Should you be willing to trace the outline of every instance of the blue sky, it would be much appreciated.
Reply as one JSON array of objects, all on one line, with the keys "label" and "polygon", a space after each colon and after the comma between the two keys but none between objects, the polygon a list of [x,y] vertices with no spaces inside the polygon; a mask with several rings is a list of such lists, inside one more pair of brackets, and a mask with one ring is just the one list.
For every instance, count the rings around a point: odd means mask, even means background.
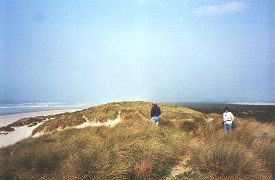
[{"label": "blue sky", "polygon": [[0,98],[8,100],[78,101],[101,102],[132,100],[138,100],[168,102],[205,101],[275,101],[275,62],[275,25],[274,12],[275,2],[271,0],[263,0],[259,1],[247,0],[230,1],[218,0],[105,0],[98,1],[78,0],[59,0],[55,1],[47,0],[0,0],[1,10],[1,45]]}]

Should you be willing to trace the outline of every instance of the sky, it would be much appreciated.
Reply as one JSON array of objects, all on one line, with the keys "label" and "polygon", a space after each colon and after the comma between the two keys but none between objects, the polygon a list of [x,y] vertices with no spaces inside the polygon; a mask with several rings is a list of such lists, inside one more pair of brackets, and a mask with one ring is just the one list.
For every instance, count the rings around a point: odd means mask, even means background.
[{"label": "sky", "polygon": [[275,101],[275,10],[275,0],[269,0],[153,0],[102,0],[98,1],[82,0],[0,0],[0,66],[0,100],[74,101],[80,101],[100,103],[106,102],[135,100],[165,102],[239,101]]}]

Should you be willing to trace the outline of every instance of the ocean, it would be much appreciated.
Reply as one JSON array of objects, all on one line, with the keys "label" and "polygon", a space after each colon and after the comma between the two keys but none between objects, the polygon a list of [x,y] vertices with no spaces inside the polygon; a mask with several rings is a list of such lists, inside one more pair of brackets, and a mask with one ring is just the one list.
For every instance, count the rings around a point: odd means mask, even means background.
[{"label": "ocean", "polygon": [[96,105],[95,104],[86,102],[33,102],[15,101],[8,101],[4,102],[1,102],[0,107],[0,116],[10,115],[26,113],[34,112],[47,111],[54,110],[71,109],[75,109],[86,108],[92,106]]}]

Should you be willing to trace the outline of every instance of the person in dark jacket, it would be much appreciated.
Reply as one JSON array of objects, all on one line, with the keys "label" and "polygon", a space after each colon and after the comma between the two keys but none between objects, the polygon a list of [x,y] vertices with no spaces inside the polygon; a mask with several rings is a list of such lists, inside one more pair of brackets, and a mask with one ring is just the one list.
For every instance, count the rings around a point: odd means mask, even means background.
[{"label": "person in dark jacket", "polygon": [[150,122],[153,124],[156,124],[158,127],[159,123],[159,118],[157,118],[161,115],[161,111],[156,102],[153,102],[152,105],[153,105],[151,109],[151,118]]}]

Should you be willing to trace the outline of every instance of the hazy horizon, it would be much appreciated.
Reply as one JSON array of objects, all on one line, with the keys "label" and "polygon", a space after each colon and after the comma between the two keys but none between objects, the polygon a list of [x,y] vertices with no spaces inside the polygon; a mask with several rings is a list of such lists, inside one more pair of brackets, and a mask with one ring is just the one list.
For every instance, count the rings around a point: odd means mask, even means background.
[{"label": "hazy horizon", "polygon": [[275,97],[275,58],[274,54],[275,50],[275,2],[270,0],[257,1],[241,0],[205,0],[140,0],[64,1],[30,1],[0,0],[0,64],[0,100],[17,100],[65,102],[71,101],[103,103],[108,102],[133,100],[167,102],[204,102],[208,101],[227,102],[275,102]]},{"label": "hazy horizon", "polygon": [[[80,105],[90,105],[95,106],[106,103],[121,102],[151,102],[148,100],[138,100],[140,99],[132,100],[110,101],[97,101],[99,102],[91,101],[76,101],[72,100],[62,101],[40,100],[14,100],[0,99],[0,103],[1,105],[10,104],[10,105],[15,104],[25,104],[29,105],[34,104],[43,104],[46,106],[48,102],[50,104],[55,103],[59,104],[60,103],[68,103]],[[157,103],[178,104],[188,104],[192,103],[197,104],[205,104],[203,103],[210,104],[251,104],[256,103],[261,104],[269,103],[273,105],[275,102],[275,101],[228,101],[208,100],[199,100],[197,101],[160,101]]]}]

